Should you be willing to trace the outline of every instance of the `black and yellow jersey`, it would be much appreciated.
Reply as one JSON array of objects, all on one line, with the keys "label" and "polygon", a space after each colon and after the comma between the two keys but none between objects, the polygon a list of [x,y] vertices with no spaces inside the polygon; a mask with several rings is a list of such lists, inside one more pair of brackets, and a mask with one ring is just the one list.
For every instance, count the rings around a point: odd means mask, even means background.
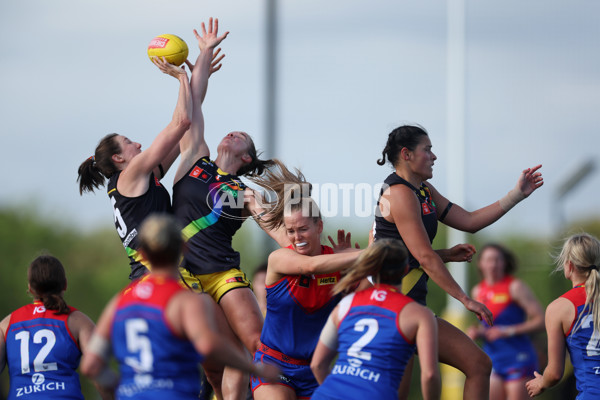
[{"label": "black and yellow jersey", "polygon": [[240,267],[240,255],[232,247],[232,238],[245,219],[242,215],[244,207],[244,191],[246,187],[238,176],[226,173],[219,169],[217,165],[206,156],[197,161],[194,165],[175,185],[173,189],[173,206],[174,212],[183,229],[183,235],[187,246],[181,266],[194,274],[206,274],[223,271]]},{"label": "black and yellow jersey", "polygon": [[141,257],[138,251],[139,246],[137,238],[139,228],[147,216],[154,213],[172,213],[171,202],[169,193],[160,182],[152,173],[149,178],[148,190],[143,195],[136,197],[128,197],[121,195],[117,189],[117,183],[120,173],[119,172],[110,177],[107,187],[108,195],[111,201],[113,208],[115,226],[125,249],[130,260],[131,272],[129,278],[133,280],[138,278],[149,270],[142,264]]}]

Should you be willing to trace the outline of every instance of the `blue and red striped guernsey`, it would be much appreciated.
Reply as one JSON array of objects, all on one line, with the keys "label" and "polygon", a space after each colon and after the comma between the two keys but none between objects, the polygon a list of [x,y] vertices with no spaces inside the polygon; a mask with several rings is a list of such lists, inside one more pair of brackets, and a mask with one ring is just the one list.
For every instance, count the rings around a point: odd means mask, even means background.
[{"label": "blue and red striped guernsey", "polygon": [[[68,314],[56,315],[52,310],[47,310],[41,302],[37,301],[18,309],[11,314],[6,336],[6,350],[10,379],[9,399],[23,398],[32,399],[83,399],[78,375],[76,371],[79,365],[81,352],[67,325]],[[71,312],[77,310],[70,307]]]}]

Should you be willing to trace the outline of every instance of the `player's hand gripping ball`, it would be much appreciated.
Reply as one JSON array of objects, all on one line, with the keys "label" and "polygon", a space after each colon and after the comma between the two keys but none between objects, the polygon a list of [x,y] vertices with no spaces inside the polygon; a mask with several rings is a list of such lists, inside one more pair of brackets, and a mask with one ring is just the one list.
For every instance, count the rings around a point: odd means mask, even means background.
[{"label": "player's hand gripping ball", "polygon": [[184,40],[175,35],[167,34],[157,36],[153,39],[148,46],[147,52],[150,59],[154,56],[163,57],[171,64],[178,66],[184,63],[188,55],[188,47]]}]

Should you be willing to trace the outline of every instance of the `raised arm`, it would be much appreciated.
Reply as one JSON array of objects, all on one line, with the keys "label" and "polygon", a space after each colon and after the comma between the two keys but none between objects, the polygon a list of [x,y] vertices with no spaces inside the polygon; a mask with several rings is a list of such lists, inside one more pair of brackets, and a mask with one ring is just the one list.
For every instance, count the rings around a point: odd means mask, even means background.
[{"label": "raised arm", "polygon": [[362,250],[347,251],[342,253],[311,256],[302,255],[291,249],[285,248],[281,248],[271,253],[268,259],[267,284],[271,284],[277,281],[281,275],[303,275],[333,273],[344,269],[348,267],[357,259]]},{"label": "raised arm", "polygon": [[[472,212],[467,211],[458,205],[454,204],[449,210],[443,221],[443,223],[456,229],[467,232],[474,233],[492,224],[504,215],[519,202],[526,198],[543,185],[542,173],[537,171],[541,168],[541,164],[537,166],[523,170],[515,187],[506,195],[498,201],[487,206]],[[444,197],[429,184],[433,198],[439,210],[445,210],[450,201]]]},{"label": "raised arm", "polygon": [[539,395],[545,390],[557,384],[563,376],[565,364],[565,353],[566,349],[565,338],[565,334],[568,328],[575,317],[575,311],[573,305],[567,300],[563,298],[558,298],[547,307],[545,321],[548,343],[548,362],[543,374],[534,373],[535,378],[526,383],[528,394],[532,397]]},{"label": "raised arm", "polygon": [[390,215],[408,250],[418,261],[421,266],[434,282],[450,295],[458,300],[469,310],[475,313],[479,319],[484,319],[492,326],[492,314],[484,305],[475,301],[468,296],[453,278],[440,257],[432,248],[424,226],[421,219],[421,208],[417,198],[409,187],[402,185],[394,185],[387,190],[384,195],[390,207]]},{"label": "raised arm", "polygon": [[146,192],[148,185],[148,176],[154,171],[157,178],[163,178],[159,168],[161,164],[165,173],[173,161],[169,159],[173,149],[180,141],[190,126],[191,112],[191,90],[187,74],[183,68],[176,67],[159,58],[152,58],[155,65],[165,73],[177,78],[180,83],[178,98],[174,113],[171,121],[157,136],[148,148],[132,159],[121,174],[118,183],[118,190],[126,196],[138,196]]},{"label": "raised arm", "polygon": [[198,159],[204,156],[210,156],[210,152],[204,137],[204,119],[202,109],[202,103],[205,97],[207,89],[209,76],[211,72],[211,63],[213,59],[213,51],[227,36],[229,31],[218,37],[218,19],[209,18],[208,29],[204,23],[201,24],[202,31],[202,35],[198,34],[197,30],[194,30],[194,34],[198,42],[200,53],[193,68],[191,80],[191,86],[193,103],[192,122],[189,132],[183,137],[180,143],[181,155],[181,160],[175,178],[175,184],[187,172]]}]

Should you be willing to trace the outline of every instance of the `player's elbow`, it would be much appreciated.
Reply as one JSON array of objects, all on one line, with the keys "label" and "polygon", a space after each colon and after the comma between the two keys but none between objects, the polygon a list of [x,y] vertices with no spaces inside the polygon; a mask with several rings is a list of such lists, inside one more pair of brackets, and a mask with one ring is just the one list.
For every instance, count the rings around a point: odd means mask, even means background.
[{"label": "player's elbow", "polygon": [[186,116],[181,118],[176,121],[176,128],[179,130],[187,131],[190,128],[191,124],[191,119],[188,117]]},{"label": "player's elbow", "polygon": [[315,360],[312,360],[310,366],[312,372],[319,384],[322,384],[324,377],[327,373],[327,366],[322,362],[315,362]]},{"label": "player's elbow", "polygon": [[81,359],[80,366],[80,372],[87,377],[91,379],[95,378],[95,377],[99,372],[102,362],[93,355],[88,353],[83,355]]},{"label": "player's elbow", "polygon": [[561,380],[563,375],[563,371],[557,369],[551,368],[547,368],[544,372],[544,380],[550,387],[555,385]]}]

